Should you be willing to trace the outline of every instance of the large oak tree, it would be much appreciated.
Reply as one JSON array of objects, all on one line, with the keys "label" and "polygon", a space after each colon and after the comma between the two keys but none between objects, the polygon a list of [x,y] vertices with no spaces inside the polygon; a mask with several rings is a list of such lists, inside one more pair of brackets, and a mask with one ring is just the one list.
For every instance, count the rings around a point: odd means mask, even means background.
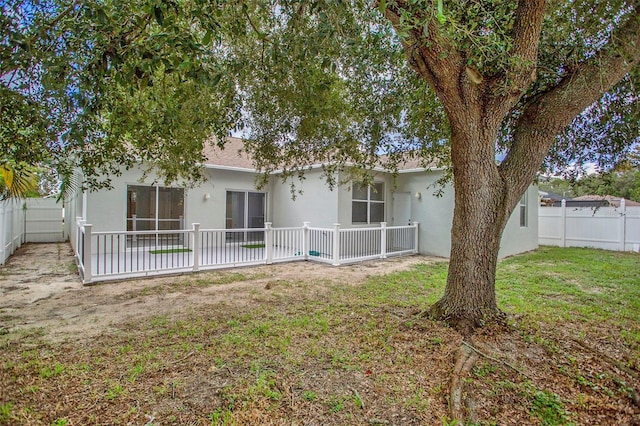
[{"label": "large oak tree", "polygon": [[379,162],[381,153],[390,169],[409,157],[419,157],[424,165],[450,163],[455,194],[451,257],[446,291],[430,312],[466,332],[499,315],[494,288],[498,248],[506,221],[540,168],[591,161],[610,163],[638,139],[639,118],[636,85],[640,55],[640,15],[637,0],[591,1],[548,0],[486,1],[409,0],[405,1],[186,0],[86,1],[52,0],[48,2],[11,2],[3,6],[1,60],[3,105],[15,104],[15,120],[40,137],[36,146],[11,128],[3,128],[2,146],[12,147],[14,155],[47,152],[62,170],[80,166],[98,187],[102,182],[96,176],[112,173],[139,160],[159,168],[168,180],[197,177],[202,145],[210,135],[222,136],[233,129],[243,131],[259,168],[266,174],[279,168],[285,180],[312,163],[325,162],[329,184],[334,184],[335,171],[350,163],[360,165],[358,179],[370,179],[366,172]]},{"label": "large oak tree", "polygon": [[[531,184],[558,135],[586,109],[596,102],[629,75],[640,59],[640,13],[636,2],[583,2],[571,3],[532,0],[515,2],[462,2],[448,10],[442,9],[435,13],[427,8],[412,6],[413,1],[388,3],[383,12],[398,31],[408,32],[402,43],[410,66],[430,85],[443,105],[451,131],[451,160],[454,177],[455,199],[450,266],[445,293],[432,309],[436,316],[448,319],[462,329],[472,328],[497,314],[494,285],[498,249],[505,224],[527,187]],[[509,138],[505,158],[496,164],[496,143],[502,131],[507,131]],[[404,16],[425,24],[405,29]],[[636,103],[637,93],[632,90],[627,95]],[[579,54],[562,52],[562,48],[578,50]],[[563,19],[566,26],[559,31],[556,27]],[[564,47],[560,34],[571,44]]]}]

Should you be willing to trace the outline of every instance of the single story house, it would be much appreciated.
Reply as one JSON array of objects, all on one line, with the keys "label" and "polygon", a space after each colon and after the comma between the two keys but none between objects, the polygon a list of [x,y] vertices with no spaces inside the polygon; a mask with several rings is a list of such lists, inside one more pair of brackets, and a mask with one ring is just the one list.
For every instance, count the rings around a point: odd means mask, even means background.
[{"label": "single story house", "polygon": [[[318,227],[331,227],[337,223],[343,228],[378,226],[385,221],[389,226],[419,223],[418,253],[444,257],[449,255],[454,198],[452,186],[446,187],[443,196],[435,197],[433,185],[444,171],[427,171],[414,165],[406,164],[395,179],[391,174],[381,169],[376,171],[373,187],[362,187],[357,184],[342,185],[330,191],[321,175],[322,171],[319,165],[306,170],[304,180],[296,182],[296,188],[303,191],[293,200],[289,186],[275,176],[263,189],[257,189],[255,185],[257,173],[239,138],[229,138],[223,150],[207,147],[206,152],[207,160],[204,166],[205,182],[194,188],[153,186],[154,176],[150,175],[143,180],[143,170],[136,168],[124,171],[121,176],[112,177],[112,189],[93,192],[86,192],[67,202],[67,223],[74,223],[77,216],[93,226],[93,231],[109,231],[174,230],[191,228],[193,223],[199,223],[201,228],[216,229],[264,228],[266,222],[271,222],[273,228],[299,226],[306,222]],[[538,245],[538,190],[533,185],[528,190],[506,226],[499,255],[503,257],[536,249]]]}]

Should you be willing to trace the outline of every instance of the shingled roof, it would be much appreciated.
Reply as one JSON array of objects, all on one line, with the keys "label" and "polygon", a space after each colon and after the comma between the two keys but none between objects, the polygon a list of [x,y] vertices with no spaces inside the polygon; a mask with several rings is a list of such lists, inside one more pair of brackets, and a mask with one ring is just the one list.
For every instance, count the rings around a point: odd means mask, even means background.
[{"label": "shingled roof", "polygon": [[[205,167],[229,169],[241,169],[254,172],[255,168],[253,161],[249,153],[245,150],[243,140],[236,137],[228,137],[226,141],[223,149],[218,147],[214,142],[206,143],[203,152],[205,159]],[[426,170],[420,165],[420,159],[410,159],[399,165],[398,170],[406,172],[422,171]]]},{"label": "shingled roof", "polygon": [[245,151],[242,139],[234,137],[228,137],[226,141],[223,149],[219,148],[214,142],[206,143],[203,152],[206,159],[205,166],[225,168],[235,168],[251,170],[255,170],[253,162],[249,154]]},{"label": "shingled roof", "polygon": [[[582,196],[573,198],[573,201],[590,201],[606,203],[611,206],[616,207],[620,207],[621,202],[621,198],[608,195],[603,196],[599,195],[584,195]],[[625,206],[640,206],[640,203],[633,201],[629,200],[625,200]]]}]

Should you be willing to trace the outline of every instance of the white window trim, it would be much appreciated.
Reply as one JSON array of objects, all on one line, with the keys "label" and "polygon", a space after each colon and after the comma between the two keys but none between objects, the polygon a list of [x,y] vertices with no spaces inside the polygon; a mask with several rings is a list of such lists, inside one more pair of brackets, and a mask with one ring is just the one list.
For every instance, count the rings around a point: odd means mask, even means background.
[{"label": "white window trim", "polygon": [[[352,218],[351,223],[354,225],[365,225],[378,224],[385,221],[386,211],[385,182],[381,181],[376,181],[371,185],[367,185],[367,199],[362,199],[354,198],[353,194],[355,194],[354,187],[357,185],[362,186],[356,183],[352,184],[352,197],[351,201],[352,205]],[[360,203],[366,203],[367,209],[367,222],[353,222],[353,202]],[[381,204],[383,207],[383,217],[381,221],[371,222],[371,204]],[[374,186],[377,184],[383,185],[381,191],[382,196],[382,200],[373,200],[371,196],[374,191]]]},{"label": "white window trim", "polygon": [[527,228],[529,220],[528,216],[528,194],[526,191],[518,203],[519,209],[519,224],[521,228]]},{"label": "white window trim", "polygon": [[[133,186],[140,187],[152,188],[154,193],[155,201],[155,212],[156,212],[153,223],[154,227],[153,231],[159,231],[159,224],[160,220],[158,216],[159,206],[159,193],[160,189],[181,189],[183,192],[183,213],[180,219],[180,224],[179,229],[183,230],[182,229],[186,227],[186,202],[187,192],[185,188],[168,186],[154,185],[135,183],[126,183],[126,191],[128,194],[129,187]],[[125,229],[127,229],[127,223],[131,218],[128,217],[128,212],[126,207],[125,209]]]}]

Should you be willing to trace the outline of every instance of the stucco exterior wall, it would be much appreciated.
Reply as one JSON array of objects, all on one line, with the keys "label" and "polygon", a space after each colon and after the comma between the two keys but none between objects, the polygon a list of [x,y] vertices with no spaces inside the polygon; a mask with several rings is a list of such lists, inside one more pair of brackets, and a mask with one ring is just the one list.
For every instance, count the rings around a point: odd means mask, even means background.
[{"label": "stucco exterior wall", "polygon": [[[200,223],[202,229],[224,229],[226,225],[226,191],[239,191],[262,192],[266,193],[267,208],[265,222],[270,220],[271,195],[268,188],[256,189],[255,184],[255,174],[239,171],[212,169],[208,169],[204,172],[207,179],[202,185],[195,188],[190,188],[186,194],[185,206],[186,224]],[[205,194],[209,194],[210,198],[205,200]]]},{"label": "stucco exterior wall", "polygon": [[[419,249],[420,253],[448,258],[450,250],[451,226],[453,214],[454,196],[452,187],[446,187],[441,198],[434,195],[436,188],[430,186],[440,177],[439,173],[408,173],[397,176],[397,192],[409,192],[411,196],[411,222],[419,222]],[[420,194],[420,198],[416,198],[416,194]]]},{"label": "stucco exterior wall", "polygon": [[[428,173],[412,173],[400,174],[397,181],[397,191],[411,192],[411,220],[420,222],[419,245],[420,253],[444,257],[448,257],[450,253],[451,241],[451,232],[454,203],[454,194],[452,185],[447,185],[442,196],[438,197],[434,195],[436,188],[430,186],[441,176],[440,172],[432,172]],[[531,186],[528,190],[528,227],[520,227],[520,214],[517,206],[505,228],[502,239],[499,257],[504,257],[536,249],[538,246],[537,187]],[[416,193],[421,193],[421,198],[416,198]]]},{"label": "stucco exterior wall", "polygon": [[528,223],[526,227],[520,227],[520,209],[517,205],[510,218],[503,233],[499,257],[505,257],[520,253],[534,250],[538,248],[538,209],[539,203],[537,186],[533,185],[527,189],[527,209]]},{"label": "stucco exterior wall", "polygon": [[273,197],[272,214],[271,218],[274,227],[302,226],[304,221],[308,221],[312,227],[330,227],[337,222],[339,216],[338,201],[338,189],[330,191],[320,169],[314,169],[305,172],[305,180],[294,180],[295,190],[301,190],[302,194],[296,193],[296,199],[292,200],[291,188],[289,182],[283,183],[277,175],[273,177],[270,186]]},{"label": "stucco exterior wall", "polygon": [[[308,220],[313,227],[331,227],[337,222],[344,228],[363,226],[367,225],[352,225],[352,197],[351,184],[347,183],[336,187],[330,190],[320,169],[314,169],[305,172],[305,180],[295,180],[296,191],[301,189],[303,194],[297,194],[296,199],[292,200],[289,183],[283,184],[276,175],[271,182],[271,190],[274,202],[272,219],[274,227],[298,226]],[[393,180],[388,174],[379,173],[373,177],[375,182],[385,182],[385,219],[391,225]]]},{"label": "stucco exterior wall", "polygon": [[[254,191],[266,193],[267,210],[265,221],[271,221],[274,227],[300,226],[307,220],[315,227],[329,227],[338,222],[344,227],[360,226],[352,224],[352,194],[350,185],[345,185],[329,190],[321,171],[317,169],[307,171],[304,180],[295,182],[296,188],[303,191],[293,200],[291,196],[290,184],[282,183],[276,175],[267,187],[259,191],[255,187],[255,175],[249,172],[215,169],[206,169],[206,181],[197,187],[185,189],[185,227],[190,228],[194,222],[200,223],[202,229],[224,229],[226,224],[226,191]],[[385,219],[389,225],[393,225],[393,192],[410,193],[410,221],[420,223],[419,246],[420,253],[444,257],[449,257],[451,226],[454,202],[453,190],[450,185],[445,188],[441,198],[434,195],[436,188],[430,187],[440,176],[440,172],[401,173],[394,182],[391,176],[383,173],[376,175],[374,180],[385,182]],[[85,218],[95,231],[121,231],[126,229],[127,195],[127,185],[150,185],[156,177],[152,174],[141,183],[142,170],[132,169],[112,179],[112,189],[86,193],[81,203],[80,198],[74,200],[78,213],[82,210],[79,206],[86,204]],[[505,229],[501,245],[500,256],[504,257],[534,249],[538,247],[537,187],[530,187],[528,191],[528,227],[520,227],[520,209],[516,208]]]}]

